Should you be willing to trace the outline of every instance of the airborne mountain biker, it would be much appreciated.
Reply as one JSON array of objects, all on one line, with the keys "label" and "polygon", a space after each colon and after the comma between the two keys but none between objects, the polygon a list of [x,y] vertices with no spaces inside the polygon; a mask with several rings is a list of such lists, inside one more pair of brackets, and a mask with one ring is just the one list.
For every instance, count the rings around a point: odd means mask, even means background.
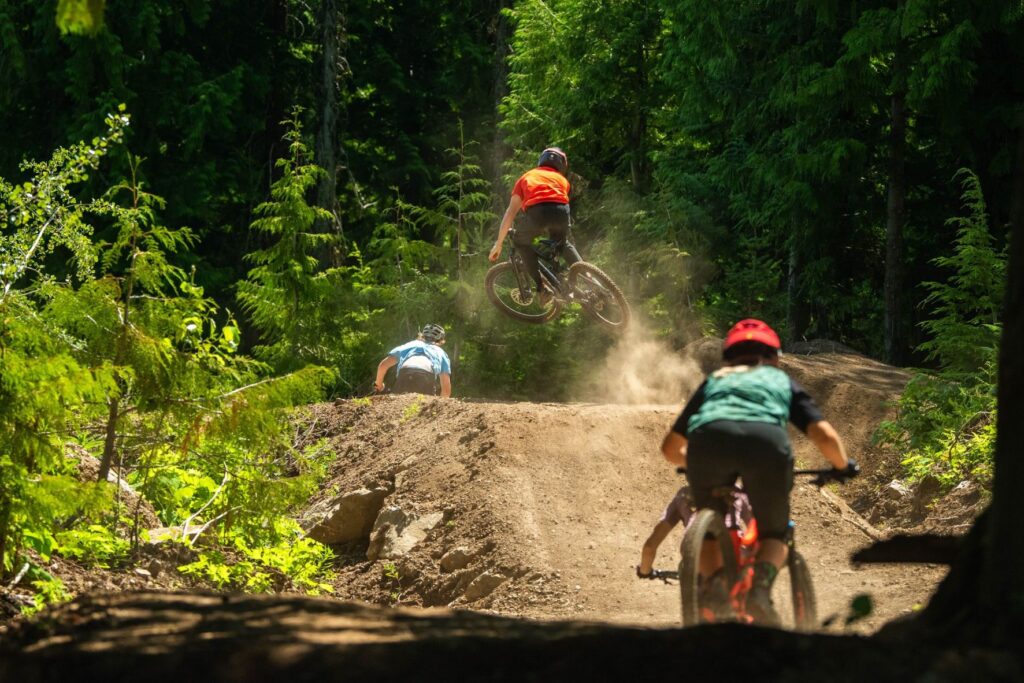
[{"label": "airborne mountain biker", "polygon": [[[758,623],[776,625],[779,621],[771,600],[771,586],[787,555],[786,537],[789,520],[789,497],[793,481],[793,458],[785,424],[789,421],[806,434],[829,462],[848,477],[859,472],[856,462],[847,456],[844,445],[807,392],[778,367],[781,344],[776,333],[762,321],[749,319],[738,322],[729,332],[723,345],[724,367],[710,375],[690,399],[661,444],[663,455],[672,463],[686,468],[697,508],[716,507],[713,488],[731,485],[741,476],[762,538],[745,609]],[[716,544],[706,540],[701,553],[702,599],[711,608],[728,594]]]},{"label": "airborne mountain biker", "polygon": [[394,348],[388,354],[378,365],[375,382],[375,390],[379,392],[384,390],[384,378],[388,370],[397,365],[396,378],[393,389],[395,393],[413,393],[436,395],[440,385],[440,396],[447,398],[451,393],[451,367],[449,357],[441,347],[445,341],[445,329],[439,325],[426,324],[416,339]]},{"label": "airborne mountain biker", "polygon": [[[536,288],[539,303],[544,307],[553,295],[542,283],[538,267],[537,255],[532,244],[534,238],[546,233],[552,239],[562,243],[567,239],[570,225],[569,182],[566,177],[568,162],[565,152],[556,146],[544,150],[539,156],[536,167],[525,172],[514,185],[508,206],[503,216],[496,241],[489,254],[489,261],[496,262],[501,253],[503,243],[518,213],[522,210],[525,220],[515,229],[513,241]],[[575,250],[570,248],[563,251],[564,258],[570,265],[580,260]]]}]

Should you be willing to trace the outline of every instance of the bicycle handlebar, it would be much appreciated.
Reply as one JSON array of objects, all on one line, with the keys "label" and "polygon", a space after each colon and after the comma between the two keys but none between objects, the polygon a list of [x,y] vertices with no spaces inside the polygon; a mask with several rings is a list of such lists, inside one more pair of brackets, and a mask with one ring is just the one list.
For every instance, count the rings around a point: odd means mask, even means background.
[{"label": "bicycle handlebar", "polygon": [[[858,470],[850,472],[846,470],[841,470],[833,467],[825,469],[806,469],[793,471],[794,476],[806,476],[813,477],[812,484],[821,487],[832,481],[842,482],[852,478],[860,471]],[[686,473],[686,468],[682,467],[676,467],[676,473],[681,475]]]}]

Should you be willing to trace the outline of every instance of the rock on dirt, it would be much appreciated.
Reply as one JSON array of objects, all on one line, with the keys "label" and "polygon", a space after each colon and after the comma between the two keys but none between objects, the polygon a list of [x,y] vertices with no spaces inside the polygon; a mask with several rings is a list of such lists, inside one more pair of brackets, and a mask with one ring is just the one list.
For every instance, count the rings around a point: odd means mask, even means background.
[{"label": "rock on dirt", "polygon": [[500,574],[489,572],[484,572],[475,578],[468,586],[465,591],[464,596],[467,601],[476,601],[489,595],[499,586],[507,580],[506,577]]},{"label": "rock on dirt", "polygon": [[442,571],[447,572],[451,572],[466,568],[474,556],[464,547],[457,547],[447,553],[440,559],[439,564]]},{"label": "rock on dirt", "polygon": [[307,518],[314,520],[308,533],[311,538],[325,544],[332,545],[367,539],[370,533],[388,492],[382,488],[369,489],[362,488],[341,495],[327,502],[325,511],[311,511]]},{"label": "rock on dirt", "polygon": [[427,537],[428,533],[443,520],[443,513],[438,512],[430,513],[420,516],[405,511],[398,507],[389,506],[379,514],[374,524],[366,557],[372,561],[379,559],[396,559],[404,556]]},{"label": "rock on dirt", "polygon": [[911,489],[898,479],[893,479],[885,488],[885,496],[891,500],[898,501],[906,500],[911,494]]}]

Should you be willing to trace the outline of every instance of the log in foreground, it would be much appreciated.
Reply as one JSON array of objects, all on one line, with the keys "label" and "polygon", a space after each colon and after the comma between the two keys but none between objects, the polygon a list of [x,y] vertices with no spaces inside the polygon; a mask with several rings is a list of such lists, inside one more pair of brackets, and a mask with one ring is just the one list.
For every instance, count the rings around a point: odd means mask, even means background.
[{"label": "log in foreground", "polygon": [[471,680],[662,679],[669,673],[718,680],[751,676],[758,680],[834,680],[838,681],[913,680],[930,671],[949,681],[985,670],[1013,668],[1020,664],[1010,654],[976,651],[966,654],[875,638],[802,634],[729,624],[702,626],[685,630],[625,628],[578,622],[532,622],[466,611],[390,609],[355,603],[302,597],[169,593],[125,593],[85,596],[14,627],[0,643],[0,680],[24,683],[77,680],[175,682],[194,680],[238,682],[356,680]]}]

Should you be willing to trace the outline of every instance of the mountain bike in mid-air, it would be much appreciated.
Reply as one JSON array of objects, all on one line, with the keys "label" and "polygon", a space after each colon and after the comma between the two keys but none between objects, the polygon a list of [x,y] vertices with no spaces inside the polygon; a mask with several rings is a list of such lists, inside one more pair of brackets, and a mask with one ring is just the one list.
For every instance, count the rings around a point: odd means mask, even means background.
[{"label": "mountain bike in mid-air", "polygon": [[[753,620],[746,611],[746,599],[752,584],[753,568],[759,546],[756,518],[744,528],[734,514],[725,516],[716,509],[707,508],[698,511],[686,527],[682,543],[678,577],[680,589],[682,625],[689,626],[704,622],[727,621],[749,623]],[[790,521],[786,541],[789,550],[787,562],[792,603],[793,629],[805,631],[818,627],[816,600],[808,565],[795,547],[794,524]],[[724,619],[716,616],[710,608],[699,604],[699,570],[701,549],[706,539],[713,539],[720,547],[729,593],[729,604],[724,606],[730,614]],[[842,470],[826,469],[822,470],[796,470],[793,475],[814,477],[812,483],[820,487],[831,481],[844,481],[847,477]],[[711,493],[721,501],[724,509],[734,510],[734,497],[743,491],[740,485],[717,487]],[[678,473],[685,473],[685,469],[679,468]]]},{"label": "mountain bike in mid-air", "polygon": [[542,238],[535,246],[541,279],[554,294],[550,301],[541,306],[532,279],[513,243],[507,260],[491,267],[485,277],[485,288],[490,301],[504,314],[519,321],[536,324],[544,323],[555,319],[569,303],[578,303],[589,316],[608,328],[621,329],[628,325],[631,315],[629,306],[621,290],[608,275],[595,265],[579,260],[566,269],[561,257],[564,250],[570,250],[578,257],[578,253],[570,240],[560,241]]}]

